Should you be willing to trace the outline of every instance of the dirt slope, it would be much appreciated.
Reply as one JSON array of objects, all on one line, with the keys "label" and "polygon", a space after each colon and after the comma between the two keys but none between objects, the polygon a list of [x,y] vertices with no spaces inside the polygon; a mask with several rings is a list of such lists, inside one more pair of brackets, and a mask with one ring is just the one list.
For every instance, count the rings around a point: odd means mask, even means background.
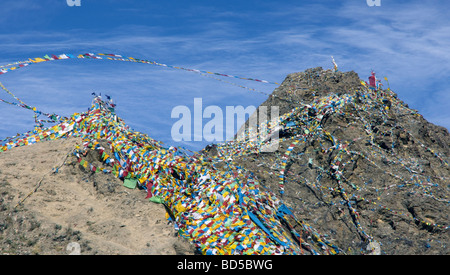
[{"label": "dirt slope", "polygon": [[[166,222],[164,205],[151,203],[144,199],[146,194],[141,190],[124,188],[122,182],[109,174],[86,172],[76,161],[75,157],[69,154],[81,140],[72,138],[39,143],[24,147],[15,148],[0,155],[0,254],[67,254],[80,252],[82,254],[160,254],[164,255],[181,254],[194,254],[194,248],[176,236],[172,225]],[[56,173],[53,168],[59,166],[64,162],[66,163]]]}]

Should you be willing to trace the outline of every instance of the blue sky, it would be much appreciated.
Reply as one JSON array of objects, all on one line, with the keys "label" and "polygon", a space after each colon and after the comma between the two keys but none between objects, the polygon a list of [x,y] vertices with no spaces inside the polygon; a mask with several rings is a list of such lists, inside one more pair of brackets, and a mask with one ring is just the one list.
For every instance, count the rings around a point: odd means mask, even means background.
[{"label": "blue sky", "polygon": [[[81,7],[69,7],[65,0],[1,0],[0,5],[0,65],[50,54],[112,53],[155,61],[171,65],[279,82],[283,81],[287,74],[313,67],[332,68],[330,55],[335,57],[341,71],[355,71],[365,80],[373,69],[381,79],[384,75],[389,78],[391,88],[412,108],[417,109],[428,121],[450,129],[450,20],[448,13],[450,2],[443,0],[415,1],[381,0],[381,7],[368,7],[366,0],[292,1],[178,1],[81,0]],[[118,105],[117,113],[133,128],[168,144],[178,145],[197,150],[209,142],[172,143],[170,133],[171,127],[177,120],[171,118],[171,110],[178,105],[193,106],[194,98],[201,97],[204,105],[233,106],[258,106],[267,96],[190,72],[149,65],[104,60],[98,61],[76,59],[41,63],[1,75],[0,81],[23,101],[44,111],[65,115],[86,111],[92,99],[91,92],[111,95]],[[34,124],[33,113],[10,105],[0,104],[0,139],[31,130]],[[267,93],[272,92],[276,85],[224,78],[228,81]],[[6,93],[0,93],[0,99],[13,101]]]}]

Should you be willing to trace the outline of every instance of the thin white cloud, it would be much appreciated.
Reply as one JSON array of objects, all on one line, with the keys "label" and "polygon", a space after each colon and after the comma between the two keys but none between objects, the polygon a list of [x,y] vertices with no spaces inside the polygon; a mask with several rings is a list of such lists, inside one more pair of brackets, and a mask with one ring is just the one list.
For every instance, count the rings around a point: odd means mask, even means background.
[{"label": "thin white cloud", "polygon": [[[137,25],[124,25],[101,33],[85,30],[26,32],[0,35],[0,51],[10,56],[17,56],[19,60],[49,53],[59,53],[108,52],[122,54],[179,66],[281,82],[287,74],[318,66],[331,68],[331,54],[335,57],[342,70],[356,70],[364,80],[372,69],[389,78],[391,86],[412,107],[419,110],[430,121],[450,128],[450,122],[444,117],[450,117],[449,100],[441,100],[446,94],[428,90],[430,86],[441,89],[449,84],[447,75],[450,71],[450,28],[444,10],[438,4],[413,2],[407,9],[399,4],[394,8],[386,3],[382,8],[370,8],[361,1],[344,2],[338,9],[322,4],[292,8],[277,2],[279,8],[258,14],[259,18],[270,18],[273,23],[268,30],[241,33],[239,24],[229,20],[257,16],[250,11],[243,12],[215,13],[213,24],[203,24],[212,18],[199,18],[197,24],[202,26],[185,34],[167,34],[162,28]],[[119,104],[120,115],[137,130],[164,136],[166,129],[170,133],[170,109],[179,104],[192,105],[193,98],[199,96],[204,98],[205,105],[258,105],[266,99],[259,94],[188,72],[141,64],[122,64],[106,61],[92,61],[88,63],[71,63],[56,65],[34,65],[22,70],[29,70],[27,74],[16,72],[1,76],[0,81],[7,79],[9,84],[16,83],[15,89],[31,98],[31,94],[24,93],[45,86],[47,93],[35,103],[47,109],[69,110],[84,111],[92,89],[111,92]],[[270,93],[276,87],[232,79],[224,79]],[[16,60],[4,59],[0,55],[0,65]],[[160,121],[157,127],[152,126],[153,121]],[[435,85],[442,80],[446,85]],[[438,114],[430,110],[441,110]]]}]

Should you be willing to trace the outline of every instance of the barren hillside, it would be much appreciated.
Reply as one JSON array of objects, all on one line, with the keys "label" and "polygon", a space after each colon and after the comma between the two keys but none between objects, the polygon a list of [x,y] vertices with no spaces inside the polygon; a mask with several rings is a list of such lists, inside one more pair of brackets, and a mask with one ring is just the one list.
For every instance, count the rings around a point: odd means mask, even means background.
[{"label": "barren hillside", "polygon": [[[123,182],[110,174],[94,173],[80,166],[72,152],[76,145],[82,143],[79,137],[59,140],[48,141],[14,149],[0,154],[0,248],[1,254],[68,254],[77,252],[77,247],[70,243],[79,243],[80,254],[101,254],[105,255],[118,254],[172,255],[179,254],[194,254],[194,248],[176,235],[173,225],[168,223],[163,205],[147,202],[143,190],[124,188]],[[91,158],[99,157],[93,152]]]}]

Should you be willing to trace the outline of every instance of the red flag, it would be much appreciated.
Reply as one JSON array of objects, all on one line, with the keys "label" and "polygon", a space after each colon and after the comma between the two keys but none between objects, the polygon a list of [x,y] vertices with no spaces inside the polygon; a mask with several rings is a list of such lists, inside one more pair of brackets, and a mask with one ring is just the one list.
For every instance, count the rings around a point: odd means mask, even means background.
[{"label": "red flag", "polygon": [[372,74],[369,78],[369,85],[372,87],[376,87],[376,79],[375,74],[374,72],[370,73]]}]

